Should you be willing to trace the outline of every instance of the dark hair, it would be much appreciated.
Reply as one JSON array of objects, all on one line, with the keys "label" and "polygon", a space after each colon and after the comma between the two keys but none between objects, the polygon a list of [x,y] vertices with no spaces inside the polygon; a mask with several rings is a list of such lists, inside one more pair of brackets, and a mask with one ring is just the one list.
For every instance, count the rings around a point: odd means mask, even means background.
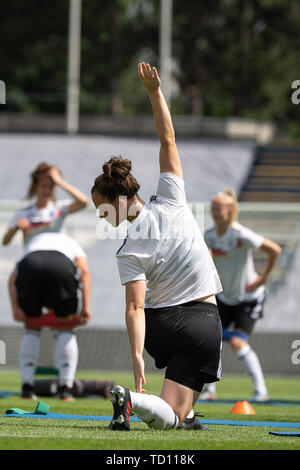
[{"label": "dark hair", "polygon": [[31,199],[36,193],[36,187],[41,176],[46,174],[53,166],[46,162],[41,162],[37,167],[31,174],[30,176],[31,178],[31,182],[28,190],[27,197],[29,199]]},{"label": "dark hair", "polygon": [[140,186],[135,178],[131,173],[131,161],[128,160],[121,157],[113,157],[103,165],[103,173],[97,177],[91,190],[91,194],[96,191],[110,202],[114,202],[118,196],[126,196],[130,199],[136,195],[140,187]]}]

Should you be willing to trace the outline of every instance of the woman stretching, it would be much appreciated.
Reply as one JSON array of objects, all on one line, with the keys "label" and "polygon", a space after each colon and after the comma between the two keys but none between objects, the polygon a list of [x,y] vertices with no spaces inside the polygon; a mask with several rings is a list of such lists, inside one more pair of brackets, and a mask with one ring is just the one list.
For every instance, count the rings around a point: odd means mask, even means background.
[{"label": "woman stretching", "polygon": [[[201,423],[196,419],[192,410],[205,382],[213,382],[220,379],[220,354],[222,330],[214,295],[222,290],[218,275],[202,235],[187,204],[181,165],[177,149],[171,117],[160,87],[160,81],[156,68],[141,62],[138,66],[139,76],[148,93],[160,142],[159,162],[160,166],[160,176],[156,193],[147,204],[138,196],[139,184],[131,173],[131,162],[122,158],[111,158],[103,167],[103,173],[96,178],[92,190],[92,197],[101,217],[108,218],[116,227],[125,220],[131,222],[126,239],[117,254],[118,265],[121,281],[126,290],[126,323],[132,352],[135,393],[121,386],[114,387],[111,392],[114,414],[109,428],[113,430],[130,430],[129,421],[131,408],[150,428],[165,429],[181,427],[188,429],[202,429]],[[143,355],[144,347],[154,359],[157,367],[166,369],[162,391],[160,397],[143,393],[146,382]]]}]

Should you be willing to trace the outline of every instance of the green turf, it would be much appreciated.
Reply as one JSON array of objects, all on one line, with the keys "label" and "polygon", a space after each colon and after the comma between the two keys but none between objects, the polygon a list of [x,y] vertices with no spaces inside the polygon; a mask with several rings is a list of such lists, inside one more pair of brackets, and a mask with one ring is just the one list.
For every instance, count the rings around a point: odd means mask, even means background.
[{"label": "green turf", "polygon": [[[0,450],[7,450],[173,450],[300,450],[300,437],[283,437],[270,435],[268,431],[283,431],[276,426],[276,422],[300,422],[300,407],[282,407],[266,405],[254,405],[257,415],[250,416],[230,414],[232,406],[212,404],[196,405],[195,410],[205,415],[205,419],[249,421],[274,421],[274,427],[258,427],[210,425],[211,432],[174,430],[164,431],[150,430],[144,423],[132,422],[130,433],[113,432],[109,430],[107,421],[87,421],[51,420],[16,418],[0,418]],[[51,407],[50,411],[55,413],[112,416],[112,407],[110,401],[102,399],[78,399],[73,403],[65,403],[53,398],[41,398]],[[250,380],[246,377],[225,376],[217,386],[218,398],[223,399],[235,398],[248,399],[252,393]],[[284,378],[270,377],[266,380],[271,399],[299,400],[299,379],[288,377]],[[77,378],[100,378],[109,379],[133,389],[133,381],[130,373],[84,371],[77,374]],[[36,402],[14,397],[0,399],[0,414],[4,414],[6,409],[15,407],[34,412]],[[19,391],[19,375],[17,371],[0,371],[0,390]],[[147,374],[147,393],[160,394],[163,378],[162,374]],[[286,431],[296,431],[287,427]]]}]

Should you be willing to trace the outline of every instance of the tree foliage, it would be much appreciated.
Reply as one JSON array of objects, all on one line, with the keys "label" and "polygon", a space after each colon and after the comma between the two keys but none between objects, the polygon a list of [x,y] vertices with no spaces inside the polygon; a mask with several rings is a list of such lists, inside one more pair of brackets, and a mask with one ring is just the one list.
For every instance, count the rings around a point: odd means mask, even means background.
[{"label": "tree foliage", "polygon": [[[276,122],[293,135],[298,135],[298,128],[295,124],[299,108],[291,103],[291,83],[299,77],[298,67],[300,4],[299,0],[173,0],[173,75],[176,86],[172,101],[172,113],[212,116],[236,116],[271,120]],[[149,111],[148,103],[138,81],[136,67],[138,60],[146,60],[158,65],[160,0],[82,0],[81,89],[81,112],[91,114],[137,114]],[[0,20],[1,56],[1,78],[7,84],[7,111],[63,113],[65,108],[67,69],[68,17],[69,0],[2,0]]]}]

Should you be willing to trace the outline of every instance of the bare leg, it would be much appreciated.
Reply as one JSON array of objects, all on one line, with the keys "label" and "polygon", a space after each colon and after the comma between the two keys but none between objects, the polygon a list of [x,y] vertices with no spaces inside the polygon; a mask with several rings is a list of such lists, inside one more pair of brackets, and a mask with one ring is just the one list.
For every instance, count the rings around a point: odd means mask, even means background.
[{"label": "bare leg", "polygon": [[177,415],[179,420],[179,425],[183,422],[193,407],[199,397],[200,393],[180,384],[169,379],[165,379],[163,384],[163,388],[160,397],[168,403],[172,408]]}]

